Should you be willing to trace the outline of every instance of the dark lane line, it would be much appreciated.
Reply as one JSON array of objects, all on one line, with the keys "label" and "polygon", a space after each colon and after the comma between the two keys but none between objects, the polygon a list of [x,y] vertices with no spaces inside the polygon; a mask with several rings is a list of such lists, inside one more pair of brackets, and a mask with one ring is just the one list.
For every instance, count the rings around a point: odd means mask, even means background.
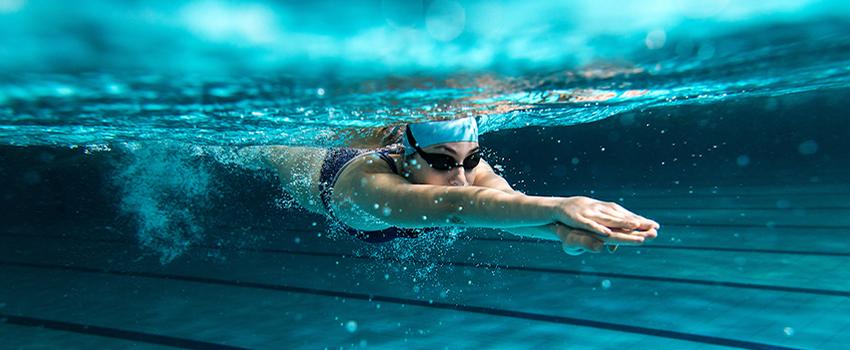
[{"label": "dark lane line", "polygon": [[103,327],[85,324],[67,322],[0,313],[0,323],[57,330],[104,337],[116,339],[121,339],[185,349],[189,349],[234,350],[242,350],[247,348],[231,346],[163,335],[126,330],[108,327]]},{"label": "dark lane line", "polygon": [[747,223],[737,224],[707,223],[669,223],[665,222],[662,227],[714,227],[737,228],[759,228],[782,229],[825,229],[846,230],[850,231],[850,226],[844,225],[812,225],[790,224],[751,224]]},{"label": "dark lane line", "polygon": [[[593,276],[636,280],[645,281],[687,284],[745,289],[788,292],[828,296],[850,297],[850,291],[809,288],[781,286],[723,281],[639,275],[603,272],[595,272],[554,268],[517,266],[488,263],[474,263],[447,261],[426,261],[417,263],[432,263],[441,266],[455,266],[475,268],[489,268],[528,272],[560,274],[578,276]],[[230,248],[213,245],[194,244],[190,247],[225,251],[267,253],[322,257],[330,257],[344,259],[350,258],[352,259],[381,261],[386,260],[373,257],[330,252],[315,252],[268,248]],[[129,240],[86,239],[52,236],[47,236],[42,238],[57,238],[120,245],[133,245]]]},{"label": "dark lane line", "polygon": [[118,276],[173,280],[209,284],[267,290],[332,297],[336,297],[367,301],[377,301],[396,304],[473,313],[522,319],[567,325],[580,326],[629,333],[640,334],[699,343],[753,349],[794,349],[763,343],[733,339],[644,327],[545,314],[500,309],[496,308],[428,301],[380,295],[357,293],[282,285],[181,275],[114,270],[109,270],[87,267],[17,262],[0,260],[0,265],[44,269],[100,274]]},{"label": "dark lane line", "polygon": [[850,192],[818,192],[796,193],[748,193],[726,194],[696,193],[691,194],[685,193],[640,193],[606,192],[597,191],[593,193],[588,193],[585,191],[562,193],[561,194],[555,193],[549,195],[554,196],[564,197],[579,196],[583,196],[595,198],[611,198],[615,197],[620,198],[662,198],[666,199],[677,198],[689,199],[696,198],[730,198],[764,197],[782,199],[798,197],[812,196],[829,197],[835,196],[850,197]]},{"label": "dark lane line", "polygon": [[[777,254],[800,255],[825,256],[843,256],[850,257],[850,252],[831,252],[786,250],[766,249],[733,248],[717,247],[684,246],[676,245],[652,244],[641,246],[623,246],[620,248],[633,249],[657,249],[680,250],[714,251],[733,252],[738,252],[756,254]],[[529,238],[528,239],[508,237],[474,237],[469,240],[480,241],[511,242],[516,243],[549,244],[556,244],[558,241]]]},{"label": "dark lane line", "polygon": [[[516,271],[560,274],[582,276],[591,276],[659,282],[702,285],[717,287],[723,287],[772,291],[776,291],[842,297],[850,297],[850,291],[834,290],[780,286],[746,283],[666,277],[650,276],[601,272],[593,272],[576,270],[535,267],[528,267],[504,265],[485,263],[443,262],[431,262],[441,266],[454,266],[478,268],[490,268]],[[378,260],[370,257],[320,252],[312,252],[292,251],[276,249],[249,249],[252,251],[270,253],[281,253],[295,255],[347,258],[369,260]]]},{"label": "dark lane line", "polygon": [[850,257],[850,252],[830,252],[808,251],[783,250],[769,249],[757,249],[735,248],[710,247],[688,246],[678,246],[662,245],[652,244],[654,245],[639,247],[642,248],[660,249],[681,250],[715,251],[751,253],[758,254],[777,254],[800,255],[825,256],[839,256]]},{"label": "dark lane line", "polygon": [[716,207],[646,207],[631,206],[629,203],[619,203],[622,205],[628,205],[628,209],[632,211],[637,210],[653,211],[658,210],[693,210],[730,211],[747,210],[770,211],[784,211],[807,210],[850,210],[850,206],[792,206],[785,208],[769,207],[747,206],[734,206],[736,207],[729,206],[720,208]]}]

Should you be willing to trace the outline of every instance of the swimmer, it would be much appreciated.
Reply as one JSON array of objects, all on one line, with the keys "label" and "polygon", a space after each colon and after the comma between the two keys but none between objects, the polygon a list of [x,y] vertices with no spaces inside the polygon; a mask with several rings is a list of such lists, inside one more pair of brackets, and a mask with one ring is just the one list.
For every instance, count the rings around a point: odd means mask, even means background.
[{"label": "swimmer", "polygon": [[414,123],[399,127],[402,143],[374,149],[344,148],[325,149],[309,147],[278,146],[262,147],[260,157],[266,165],[276,170],[285,189],[303,208],[339,221],[348,233],[364,241],[377,243],[399,238],[414,238],[430,228],[449,226],[493,228],[522,236],[561,241],[565,252],[574,256],[586,252],[615,251],[618,245],[639,245],[657,237],[658,223],[635,214],[612,202],[605,202],[582,196],[565,197],[531,196],[514,190],[482,157],[478,142],[478,127],[474,117],[460,119]]}]

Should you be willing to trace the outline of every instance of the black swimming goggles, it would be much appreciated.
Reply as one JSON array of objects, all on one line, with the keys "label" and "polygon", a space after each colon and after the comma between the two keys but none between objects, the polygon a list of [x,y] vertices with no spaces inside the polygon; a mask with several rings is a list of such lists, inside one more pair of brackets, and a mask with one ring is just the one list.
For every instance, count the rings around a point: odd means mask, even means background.
[{"label": "black swimming goggles", "polygon": [[460,165],[453,157],[444,154],[430,153],[426,152],[419,147],[412,133],[410,128],[407,128],[406,135],[409,142],[420,155],[433,169],[447,171],[457,167],[462,167],[467,171],[474,169],[479,163],[481,158],[480,151],[476,150],[464,159]]}]

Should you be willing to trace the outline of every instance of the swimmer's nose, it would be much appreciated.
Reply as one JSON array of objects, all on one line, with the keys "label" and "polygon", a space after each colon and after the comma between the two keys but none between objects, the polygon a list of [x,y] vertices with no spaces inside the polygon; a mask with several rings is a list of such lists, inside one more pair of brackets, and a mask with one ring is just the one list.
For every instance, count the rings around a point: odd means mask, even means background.
[{"label": "swimmer's nose", "polygon": [[466,178],[465,173],[465,169],[462,167],[456,167],[449,172],[451,177],[449,183],[452,186],[467,186],[469,185]]}]

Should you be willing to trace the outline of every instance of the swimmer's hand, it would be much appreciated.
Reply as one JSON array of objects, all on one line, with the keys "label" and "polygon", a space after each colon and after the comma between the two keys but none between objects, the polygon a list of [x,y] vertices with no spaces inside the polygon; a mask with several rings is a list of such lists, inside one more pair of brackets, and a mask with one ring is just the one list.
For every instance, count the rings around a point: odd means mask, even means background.
[{"label": "swimmer's hand", "polygon": [[561,223],[555,223],[545,226],[555,233],[562,243],[562,248],[568,255],[579,255],[585,252],[598,253],[605,249],[612,253],[616,250],[619,245],[638,245],[641,243],[634,243],[629,234],[625,234],[623,238],[617,235],[606,237],[601,237],[597,234],[591,233],[587,231],[577,229],[566,226]]},{"label": "swimmer's hand", "polygon": [[642,217],[628,211],[618,204],[611,202],[605,202],[581,196],[558,198],[558,203],[555,207],[553,220],[568,226],[586,231],[597,236],[605,242],[611,244],[628,244],[637,245],[642,244],[646,240],[654,239],[657,235],[657,229],[661,227],[657,222]]},{"label": "swimmer's hand", "polygon": [[562,248],[564,252],[570,255],[579,255],[585,252],[598,253],[602,250],[605,244],[602,238],[583,230],[576,229],[566,226],[561,223],[555,223],[545,226],[554,231],[562,243]]}]

